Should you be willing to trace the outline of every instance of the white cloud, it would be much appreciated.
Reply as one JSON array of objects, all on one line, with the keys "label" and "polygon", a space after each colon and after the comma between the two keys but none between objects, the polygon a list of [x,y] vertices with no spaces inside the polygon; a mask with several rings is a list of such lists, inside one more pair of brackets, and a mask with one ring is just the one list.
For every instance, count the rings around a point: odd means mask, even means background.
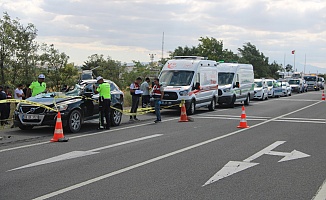
[{"label": "white cloud", "polygon": [[149,53],[157,53],[156,59],[160,58],[161,52],[162,32],[165,31],[165,51],[173,50],[178,46],[192,46],[198,44],[198,38],[207,36],[216,38],[224,41],[224,47],[235,51],[245,43],[250,42],[266,55],[270,57],[270,61],[275,60],[283,65],[285,53],[287,63],[292,63],[291,50],[295,49],[297,53],[296,58],[299,67],[304,65],[304,55],[307,54],[307,63],[316,66],[326,68],[326,48],[326,2],[321,0],[230,0],[226,1],[216,0],[123,0],[119,1],[107,0],[90,1],[86,0],[58,0],[54,1],[34,0],[3,0],[0,4],[0,10],[8,12],[10,16],[20,18],[24,24],[31,22],[35,24],[38,30],[38,40],[49,44],[54,43],[56,47],[70,55],[70,61],[82,64],[90,54],[99,53],[109,55],[114,59],[129,62],[133,60],[149,61]]}]

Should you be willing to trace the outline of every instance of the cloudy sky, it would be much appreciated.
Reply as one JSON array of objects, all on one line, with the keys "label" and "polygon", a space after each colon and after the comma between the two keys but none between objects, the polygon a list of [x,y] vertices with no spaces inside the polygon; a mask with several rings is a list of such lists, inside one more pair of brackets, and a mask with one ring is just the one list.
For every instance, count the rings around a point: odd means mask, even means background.
[{"label": "cloudy sky", "polygon": [[252,43],[272,61],[282,64],[289,64],[294,65],[294,56],[290,52],[295,49],[295,64],[298,71],[303,71],[306,56],[306,72],[321,72],[326,73],[326,0],[163,0],[38,0],[0,0],[0,9],[2,13],[6,11],[13,18],[18,17],[23,24],[32,23],[37,27],[38,31],[37,41],[41,43],[53,44],[61,51],[71,56],[69,61],[80,65],[91,55],[95,53],[109,55],[112,59],[130,63],[134,60],[146,62],[151,60],[149,54],[156,54],[154,60],[160,59],[162,52],[162,36],[164,31],[164,58],[168,55],[167,51],[172,51],[179,46],[196,46],[200,37],[213,37],[224,42],[224,47],[237,53],[237,48],[248,42]]}]

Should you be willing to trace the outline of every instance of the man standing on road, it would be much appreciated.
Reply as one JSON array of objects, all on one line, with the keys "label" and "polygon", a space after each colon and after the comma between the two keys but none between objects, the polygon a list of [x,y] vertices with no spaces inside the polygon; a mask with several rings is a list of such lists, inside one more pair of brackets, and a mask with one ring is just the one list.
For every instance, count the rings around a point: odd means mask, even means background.
[{"label": "man standing on road", "polygon": [[[1,125],[4,125],[6,121],[5,122],[5,117],[6,113],[7,105],[6,103],[0,103],[0,121]],[[6,94],[3,90],[3,86],[0,86],[0,100],[5,100],[7,99],[7,95]]]},{"label": "man standing on road", "polygon": [[[139,76],[135,81],[135,82],[130,85],[130,93],[132,96],[132,104],[130,113],[138,113],[137,112],[139,101],[139,99],[142,93],[142,91],[140,89],[140,84],[142,80]],[[140,120],[136,117],[136,114],[134,114],[134,116],[131,115],[130,117],[130,121],[136,120],[136,121]]]},{"label": "man standing on road", "polygon": [[[99,85],[96,90],[95,93],[99,93],[99,103],[100,117],[99,128],[97,129],[110,129],[110,115],[111,97],[110,84],[105,82],[101,76],[100,76],[98,77],[97,78],[97,82]],[[104,126],[104,117],[106,120],[106,126]]]},{"label": "man standing on road", "polygon": [[[27,90],[27,95],[28,93],[27,97],[33,96],[32,97],[36,96],[36,95],[46,91],[46,83],[44,82],[45,76],[46,75],[40,74],[38,77],[38,81],[32,82],[28,89]],[[29,91],[32,90],[32,93]]]},{"label": "man standing on road", "polygon": [[154,99],[155,111],[157,119],[153,122],[157,123],[161,122],[161,117],[160,108],[161,102],[163,98],[164,94],[164,88],[159,84],[159,80],[160,79],[156,78],[154,80],[154,85],[152,91],[152,96]]},{"label": "man standing on road", "polygon": [[140,88],[143,92],[142,97],[142,108],[146,108],[149,105],[150,101],[150,91],[149,93],[150,88],[149,83],[150,83],[150,79],[148,77],[147,79],[146,77],[145,82],[142,83],[140,87]]},{"label": "man standing on road", "polygon": [[23,84],[19,84],[17,88],[15,89],[14,94],[14,98],[17,100],[22,100],[25,95],[24,96],[23,88]]}]

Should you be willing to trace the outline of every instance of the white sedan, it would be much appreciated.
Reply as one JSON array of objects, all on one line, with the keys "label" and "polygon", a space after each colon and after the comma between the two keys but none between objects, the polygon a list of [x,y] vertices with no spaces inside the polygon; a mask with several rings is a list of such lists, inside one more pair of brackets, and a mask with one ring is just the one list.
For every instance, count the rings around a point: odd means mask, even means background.
[{"label": "white sedan", "polygon": [[285,82],[281,81],[277,83],[281,84],[282,88],[282,96],[290,96],[292,95],[292,91],[291,87],[288,82]]}]

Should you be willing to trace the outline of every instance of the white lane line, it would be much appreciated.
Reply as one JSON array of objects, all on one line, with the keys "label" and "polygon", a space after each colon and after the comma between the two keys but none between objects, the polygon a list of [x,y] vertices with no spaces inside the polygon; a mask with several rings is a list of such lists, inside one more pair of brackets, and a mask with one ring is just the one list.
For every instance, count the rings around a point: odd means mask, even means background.
[{"label": "white lane line", "polygon": [[16,168],[6,171],[8,172],[23,169],[27,168],[34,167],[47,164],[71,159],[78,158],[85,156],[93,155],[99,153],[98,151],[128,144],[145,140],[150,139],[164,135],[162,134],[155,134],[153,135],[147,136],[130,140],[101,147],[85,151],[74,151],[63,154],[50,158],[40,161],[36,162],[26,165]]},{"label": "white lane line", "polygon": [[316,100],[302,99],[295,99],[291,98],[290,100],[288,99],[275,99],[278,101],[283,101],[287,100],[291,102],[295,101],[298,102],[317,102],[321,100]]},{"label": "white lane line", "polygon": [[[208,117],[205,116],[201,117],[194,117],[194,119],[218,119],[231,120],[229,119],[234,120],[240,120],[240,117],[235,118],[223,117]],[[259,119],[247,118],[249,117],[245,118],[250,121],[260,121],[269,120],[267,119]]]},{"label": "white lane line", "polygon": [[174,155],[179,154],[204,145],[217,141],[222,139],[242,132],[267,123],[303,110],[318,104],[322,102],[322,101],[315,103],[297,110],[263,122],[253,125],[246,129],[240,129],[236,131],[217,137],[190,146],[162,155],[134,165],[106,174],[77,184],[59,190],[36,198],[33,200],[41,200],[50,198],[81,187],[85,186],[116,175],[123,173],[148,164],[170,157]]},{"label": "white lane line", "polygon": [[312,121],[325,121],[326,119],[318,119],[304,118],[283,118],[281,119],[290,120],[297,120]]},{"label": "white lane line", "polygon": [[320,187],[316,194],[312,199],[313,200],[326,200],[326,178],[325,181],[323,183]]},{"label": "white lane line", "polygon": [[273,120],[276,122],[285,122],[300,123],[305,123],[320,124],[325,124],[326,122],[324,121],[325,122],[319,121],[307,121],[293,120],[285,120],[281,119],[279,120]]},{"label": "white lane line", "polygon": [[[92,136],[100,134],[109,133],[107,132],[112,132],[129,129],[137,127],[145,126],[151,124],[153,124],[153,122],[149,122],[149,123],[138,124],[129,126],[128,127],[116,128],[110,130],[93,133],[89,134],[81,135],[77,136],[69,137],[69,139],[74,139],[79,138]],[[44,144],[48,144],[50,143],[48,140],[47,142],[43,142],[32,144],[15,147],[6,149],[0,150],[0,153],[15,150],[25,148],[42,145]],[[163,120],[162,122],[173,121],[171,120],[180,119],[178,118],[170,118],[172,119]]]},{"label": "white lane line", "polygon": [[[226,117],[239,118],[240,116],[241,115],[234,116],[236,115],[214,115],[206,114],[208,115],[202,114],[194,116],[196,117],[199,116],[199,117],[203,116],[204,117]],[[248,116],[247,114],[247,117],[255,118],[270,119],[273,117],[269,117],[255,116]]]}]

